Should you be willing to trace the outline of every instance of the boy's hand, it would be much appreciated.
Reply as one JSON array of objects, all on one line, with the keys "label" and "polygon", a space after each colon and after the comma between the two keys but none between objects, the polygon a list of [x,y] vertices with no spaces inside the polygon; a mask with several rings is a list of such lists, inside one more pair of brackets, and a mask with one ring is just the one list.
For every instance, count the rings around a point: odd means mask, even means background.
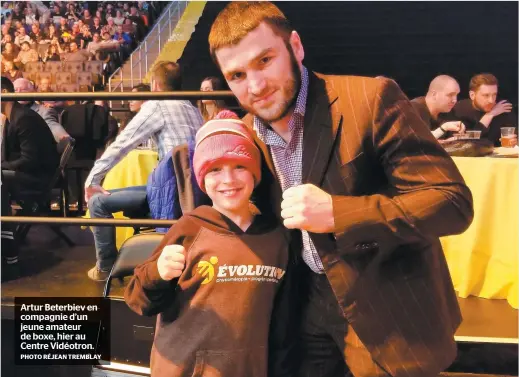
[{"label": "boy's hand", "polygon": [[185,267],[185,248],[181,245],[168,245],[163,249],[161,254],[157,262],[157,265],[160,277],[164,280],[168,281],[180,276],[182,272]]}]

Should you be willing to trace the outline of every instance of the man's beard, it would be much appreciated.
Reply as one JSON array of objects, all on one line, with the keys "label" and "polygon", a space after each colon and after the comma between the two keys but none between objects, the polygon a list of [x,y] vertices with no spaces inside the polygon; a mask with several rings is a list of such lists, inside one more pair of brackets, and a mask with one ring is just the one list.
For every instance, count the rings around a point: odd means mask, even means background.
[{"label": "man's beard", "polygon": [[495,105],[494,103],[492,106],[488,105],[489,109],[490,110],[486,110],[485,107],[485,106],[480,105],[476,100],[473,100],[472,103],[474,108],[482,112],[486,113],[492,110],[492,109]]},{"label": "man's beard", "polygon": [[291,110],[295,106],[301,85],[301,70],[298,64],[291,46],[288,42],[285,42],[290,57],[291,69],[291,76],[283,84],[282,91],[286,98],[280,103],[271,105],[278,109],[275,113],[268,117],[262,116],[251,106],[246,106],[241,104],[245,110],[258,118],[264,123],[271,123],[276,122],[284,118]]}]

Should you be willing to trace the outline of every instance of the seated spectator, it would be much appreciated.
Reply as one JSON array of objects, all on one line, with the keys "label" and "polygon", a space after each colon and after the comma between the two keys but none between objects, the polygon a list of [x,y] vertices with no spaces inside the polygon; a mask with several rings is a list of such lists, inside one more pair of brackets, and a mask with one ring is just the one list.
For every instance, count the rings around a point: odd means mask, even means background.
[{"label": "seated spectator", "polygon": [[2,57],[3,61],[13,61],[17,58],[18,54],[15,50],[15,46],[12,42],[8,42],[3,46],[2,53]]},{"label": "seated spectator", "polygon": [[130,16],[130,6],[128,2],[124,2],[126,3],[123,3],[123,8],[122,12],[124,17],[126,17]]},{"label": "seated spectator", "polygon": [[[163,159],[174,147],[184,144],[193,139],[197,130],[202,126],[202,118],[199,112],[189,101],[179,100],[149,100],[142,107],[140,111],[117,137],[96,162],[85,183],[85,198],[88,202],[90,213],[93,218],[113,218],[113,213],[125,210],[137,210],[146,205],[146,186],[107,191],[101,187],[101,182],[107,173],[130,151],[152,137],[158,148],[159,160]],[[115,244],[115,236],[113,228],[92,227],[95,241],[97,264],[87,272],[90,279],[100,281],[106,280],[117,255],[117,250]],[[172,62],[160,62],[153,67],[151,75],[151,91],[172,91],[181,89],[181,79],[179,66]]]},{"label": "seated spectator", "polygon": [[[56,142],[58,142],[62,139],[69,136],[69,135],[59,122],[59,117],[57,112],[55,109],[37,103],[33,101],[19,101],[19,103],[30,108],[41,116],[50,130]],[[24,78],[20,78],[12,82],[16,93],[30,93],[35,92],[35,88],[31,81]]]},{"label": "seated spectator", "polygon": [[72,41],[69,45],[70,51],[69,53],[65,53],[64,60],[68,62],[75,62],[80,61],[85,62],[83,61],[88,61],[90,57],[87,51],[79,49],[77,43]]},{"label": "seated spectator", "polygon": [[27,42],[23,42],[21,46],[21,50],[18,55],[18,57],[13,61],[16,63],[20,63],[22,68],[23,67],[29,62],[37,62],[39,58],[38,54],[36,50],[31,48],[30,44]]},{"label": "seated spectator", "polygon": [[6,25],[2,25],[2,48],[4,48],[4,45],[7,43],[13,42],[14,39],[13,34],[9,33],[9,29]]},{"label": "seated spectator", "polygon": [[37,19],[36,15],[33,10],[31,6],[27,6],[25,10],[25,23],[30,26],[37,21]]},{"label": "seated spectator", "polygon": [[[215,119],[218,114],[222,111],[228,108],[224,100],[204,100],[206,99],[197,101],[197,105],[204,119],[204,123],[210,120]],[[206,77],[201,84],[200,91],[216,91],[228,89],[223,83],[221,79],[217,77]]]},{"label": "seated spectator", "polygon": [[32,31],[29,36],[31,40],[38,44],[45,43],[47,39],[46,35],[41,31],[39,25],[33,23],[31,29],[32,27]]},{"label": "seated spectator", "polygon": [[31,27],[27,25],[24,24],[24,21],[20,20],[16,20],[15,22],[14,20],[14,27],[13,31],[17,33],[17,32],[20,28],[24,28],[26,32],[26,34],[29,34],[31,31]]},{"label": "seated spectator", "polygon": [[10,6],[11,4],[10,2],[6,1],[5,0],[2,4],[1,13],[2,20],[4,20],[10,17],[11,15],[12,10]]},{"label": "seated spectator", "polygon": [[123,31],[132,35],[132,37],[135,33],[135,26],[130,19],[126,18],[123,25],[122,24],[123,30]]},{"label": "seated spectator", "polygon": [[48,93],[52,92],[51,87],[51,81],[48,77],[44,77],[40,79],[38,84],[37,91],[43,93]]},{"label": "seated spectator", "polygon": [[123,26],[117,26],[117,32],[114,34],[113,39],[119,42],[120,45],[124,45],[127,50],[128,48],[128,53],[133,41],[133,40],[130,34],[123,31]]},{"label": "seated spectator", "polygon": [[21,71],[16,68],[13,62],[14,61],[11,61],[7,60],[3,62],[4,66],[4,73],[3,75],[13,82],[17,79],[18,79],[24,76],[23,75]]},{"label": "seated spectator", "polygon": [[71,32],[71,29],[66,18],[62,18],[60,21],[60,24],[58,28],[58,32],[60,35],[66,32]]},{"label": "seated spectator", "polygon": [[102,27],[106,25],[107,23],[107,21],[103,11],[99,10],[97,10],[94,19],[94,27],[95,25],[95,18],[98,18],[99,20],[99,25]]},{"label": "seated spectator", "polygon": [[67,12],[65,13],[65,17],[68,21],[69,23],[78,21],[79,20],[78,13],[74,4],[72,3],[68,3],[67,8]]},{"label": "seated spectator", "polygon": [[22,11],[19,4],[17,3],[15,3],[14,7],[13,7],[11,15],[11,19],[14,21],[16,20],[25,21],[25,16]]},{"label": "seated spectator", "polygon": [[125,18],[120,10],[117,10],[116,12],[116,16],[113,18],[114,20],[115,25],[119,26],[124,24]]},{"label": "seated spectator", "polygon": [[93,35],[88,26],[89,25],[84,25],[81,30],[81,32],[75,40],[78,45],[79,49],[86,49],[89,43],[93,41]]},{"label": "seated spectator", "polygon": [[143,20],[139,14],[138,11],[137,7],[133,6],[130,9],[130,14],[127,18],[134,24],[135,28],[136,38],[137,40],[141,40],[144,38],[146,31],[146,25],[145,25]]},{"label": "seated spectator", "polygon": [[102,42],[100,36],[101,35],[97,32],[93,34],[93,39],[92,41],[88,43],[86,50],[88,53],[95,56],[98,50],[102,48]]},{"label": "seated spectator", "polygon": [[83,12],[83,16],[81,19],[84,23],[84,24],[89,26],[89,29],[93,29],[94,25],[94,19],[88,9],[85,9]]},{"label": "seated spectator", "polygon": [[465,125],[459,121],[448,121],[444,118],[442,118],[442,114],[449,113],[453,108],[457,101],[457,97],[460,91],[459,85],[455,79],[446,75],[441,75],[434,78],[431,82],[427,93],[425,97],[419,97],[412,100],[411,103],[418,112],[420,116],[429,127],[436,139],[442,138],[449,132],[463,133],[465,130]]},{"label": "seated spectator", "polygon": [[94,22],[94,24],[91,30],[91,31],[93,34],[97,32],[97,33],[101,33],[102,27],[100,20],[100,18],[96,17],[95,16],[93,24]]},{"label": "seated spectator", "polygon": [[55,4],[54,4],[51,11],[51,17],[65,17],[65,13],[66,13],[59,5]]},{"label": "seated spectator", "polygon": [[29,35],[26,34],[25,28],[21,28],[19,29],[18,30],[18,34],[15,38],[15,42],[14,43],[20,47],[23,42],[32,43],[33,42],[29,36]]},{"label": "seated spectator", "polygon": [[109,17],[107,21],[107,25],[104,26],[104,31],[107,31],[110,35],[112,38],[113,36],[117,30],[117,26],[116,26],[112,17]]},{"label": "seated spectator", "polygon": [[70,52],[70,44],[72,40],[72,35],[69,33],[66,32],[62,34],[61,37],[62,42],[60,43],[61,49],[64,51],[60,53],[63,61],[64,59],[64,53]]},{"label": "seated spectator", "polygon": [[110,17],[115,17],[116,14],[114,8],[113,10],[113,5],[110,3],[109,2],[106,6],[106,16],[107,22]]},{"label": "seated spectator", "polygon": [[54,44],[53,42],[48,48],[43,58],[43,62],[54,61],[60,61],[61,59],[60,53],[59,44]]},{"label": "seated spectator", "polygon": [[[139,112],[142,106],[146,101],[144,100],[131,100],[129,101],[128,102],[130,111],[134,117],[138,112]],[[142,83],[137,85],[132,88],[132,92],[150,92],[151,90],[149,85],[147,84]]]},{"label": "seated spectator", "polygon": [[60,34],[54,24],[50,24],[48,27],[48,30],[46,34],[46,42],[49,43],[55,38],[58,40],[60,36]]},{"label": "seated spectator", "polygon": [[15,34],[16,30],[11,19],[6,19],[2,26],[2,35],[9,34],[13,37],[15,37]]},{"label": "seated spectator", "polygon": [[517,115],[512,113],[512,104],[505,100],[496,101],[498,92],[498,81],[496,77],[489,73],[482,73],[472,77],[469,86],[469,93],[470,99],[460,100],[453,109],[453,116],[456,120],[460,120],[467,126],[467,130],[477,130],[482,131],[481,137],[489,140],[493,142],[495,146],[499,146],[500,142],[501,132],[500,128],[506,126],[515,127],[517,136]]},{"label": "seated spectator", "polygon": [[[16,194],[24,190],[45,190],[59,165],[59,157],[55,141],[51,132],[43,119],[34,111],[14,101],[1,101],[1,107],[3,132],[1,165],[2,215],[11,215],[11,199],[16,199]],[[6,259],[7,265],[2,267],[2,275],[3,279],[18,262],[18,248],[15,238],[15,231],[16,227],[10,224],[2,224],[2,257]],[[1,81],[2,92],[14,92],[13,84],[7,78],[2,76]]]},{"label": "seated spectator", "polygon": [[[38,84],[37,91],[39,92],[48,93],[53,92],[51,88],[51,81],[48,77],[45,77],[41,78]],[[41,104],[46,107],[55,109],[58,113],[59,114],[63,109],[65,105],[65,101],[44,101],[42,102],[38,102],[36,103]]]}]

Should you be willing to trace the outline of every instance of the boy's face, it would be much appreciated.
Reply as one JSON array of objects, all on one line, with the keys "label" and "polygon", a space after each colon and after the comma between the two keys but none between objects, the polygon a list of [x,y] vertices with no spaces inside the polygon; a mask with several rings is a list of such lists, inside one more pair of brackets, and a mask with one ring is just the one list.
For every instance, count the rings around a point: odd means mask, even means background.
[{"label": "boy's face", "polygon": [[254,187],[254,177],[250,171],[238,163],[234,162],[223,162],[217,164],[206,175],[204,179],[206,192],[213,202],[213,207],[223,214],[227,216],[235,214],[243,214],[244,210],[248,210],[249,200],[252,194]]}]

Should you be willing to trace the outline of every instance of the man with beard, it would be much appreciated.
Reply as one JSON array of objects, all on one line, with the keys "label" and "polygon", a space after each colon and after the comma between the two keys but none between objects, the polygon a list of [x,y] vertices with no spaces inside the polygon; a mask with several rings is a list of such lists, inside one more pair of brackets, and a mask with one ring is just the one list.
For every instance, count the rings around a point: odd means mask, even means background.
[{"label": "man with beard", "polygon": [[447,121],[443,115],[450,112],[456,103],[458,95],[460,91],[459,85],[455,79],[446,75],[439,75],[432,80],[429,86],[426,96],[416,98],[411,101],[412,106],[417,110],[422,119],[429,127],[436,140],[442,138],[449,132],[459,132],[463,133],[465,130],[465,125],[459,121]]},{"label": "man with beard", "polygon": [[242,107],[250,112],[243,120],[256,131],[257,141],[266,161],[265,178],[258,188],[257,206],[262,210],[272,208],[287,228],[292,229],[292,246],[300,249],[301,271],[297,284],[302,307],[292,304],[293,318],[278,330],[288,332],[301,319],[298,342],[300,354],[286,357],[299,363],[299,376],[344,376],[350,371],[354,376],[435,377],[455,359],[456,349],[453,335],[462,319],[439,237],[463,232],[471,223],[473,216],[472,196],[452,160],[438,143],[395,82],[390,80],[351,76],[331,76],[311,72],[303,65],[304,49],[298,33],[292,29],[282,12],[269,2],[231,2],[216,18],[209,35],[210,52]]},{"label": "man with beard", "polygon": [[[500,146],[501,127],[515,127],[517,136],[517,123],[516,116],[512,111],[512,104],[505,100],[497,102],[498,86],[498,81],[496,77],[489,73],[482,73],[472,77],[469,84],[469,99],[462,100],[457,103],[453,110],[453,115],[454,119],[460,120],[467,125],[467,130],[477,130],[482,131],[481,138],[485,138],[493,142],[495,146]],[[517,143],[517,137],[514,142]]]}]

